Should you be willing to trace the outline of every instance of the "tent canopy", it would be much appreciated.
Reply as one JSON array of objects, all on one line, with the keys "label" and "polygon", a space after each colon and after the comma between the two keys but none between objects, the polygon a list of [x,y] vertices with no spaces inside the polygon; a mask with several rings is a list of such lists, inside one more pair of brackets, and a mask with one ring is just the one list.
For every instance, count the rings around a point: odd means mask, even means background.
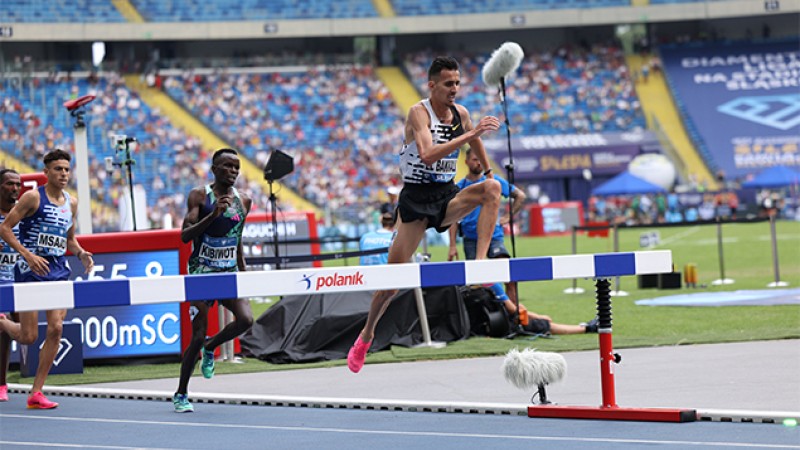
[{"label": "tent canopy", "polygon": [[602,196],[629,195],[660,193],[666,192],[663,188],[638,177],[626,171],[621,173],[605,183],[593,189],[592,194]]},{"label": "tent canopy", "polygon": [[800,184],[800,173],[786,166],[778,165],[764,170],[751,180],[742,183],[742,187],[749,188],[777,188]]}]

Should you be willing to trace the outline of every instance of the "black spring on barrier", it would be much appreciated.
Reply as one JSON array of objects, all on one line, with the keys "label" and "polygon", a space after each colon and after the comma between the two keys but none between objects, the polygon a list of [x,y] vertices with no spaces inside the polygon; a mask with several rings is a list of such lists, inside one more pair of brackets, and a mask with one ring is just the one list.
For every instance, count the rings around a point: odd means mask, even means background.
[{"label": "black spring on barrier", "polygon": [[598,328],[601,329],[611,329],[612,325],[611,299],[610,292],[611,292],[609,279],[598,279],[596,282],[596,292],[597,306]]}]

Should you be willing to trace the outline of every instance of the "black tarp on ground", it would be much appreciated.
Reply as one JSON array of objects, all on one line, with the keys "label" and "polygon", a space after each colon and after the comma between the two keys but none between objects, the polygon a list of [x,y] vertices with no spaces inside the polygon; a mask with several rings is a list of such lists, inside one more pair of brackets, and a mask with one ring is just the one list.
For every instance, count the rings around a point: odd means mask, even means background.
[{"label": "black tarp on ground", "polygon": [[[244,354],[273,363],[308,362],[341,359],[345,358],[350,347],[364,325],[372,296],[372,292],[353,292],[348,293],[299,296],[288,296],[269,309],[256,320],[251,330],[240,339]],[[470,322],[460,294],[455,287],[424,289],[425,302],[432,340],[446,342],[465,339],[470,335]],[[413,290],[402,290],[390,305],[378,325],[371,351],[385,350],[392,345],[412,346],[423,342]]]}]

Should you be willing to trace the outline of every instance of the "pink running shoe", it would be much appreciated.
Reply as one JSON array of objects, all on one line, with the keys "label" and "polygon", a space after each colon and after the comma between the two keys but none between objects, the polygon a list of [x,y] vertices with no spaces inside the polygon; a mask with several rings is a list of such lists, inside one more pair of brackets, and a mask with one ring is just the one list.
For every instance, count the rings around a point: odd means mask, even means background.
[{"label": "pink running shoe", "polygon": [[364,364],[366,355],[373,341],[364,342],[360,335],[359,335],[350,350],[349,349],[347,360],[349,369],[354,373],[358,373],[362,368]]},{"label": "pink running shoe", "polygon": [[60,404],[48,400],[41,391],[35,393],[28,397],[27,404],[27,409],[52,409],[56,408]]},{"label": "pink running shoe", "polygon": [[7,402],[8,400],[8,390],[7,385],[0,385],[0,402]]}]

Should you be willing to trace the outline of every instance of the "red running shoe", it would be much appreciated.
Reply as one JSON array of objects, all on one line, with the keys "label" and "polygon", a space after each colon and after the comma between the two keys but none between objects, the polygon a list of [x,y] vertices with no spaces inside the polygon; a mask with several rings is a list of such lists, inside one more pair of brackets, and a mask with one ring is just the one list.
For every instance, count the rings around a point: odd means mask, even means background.
[{"label": "red running shoe", "polygon": [[373,341],[364,342],[360,335],[359,335],[350,350],[349,349],[347,360],[349,369],[354,373],[358,373],[362,368],[364,364],[366,355]]},{"label": "red running shoe", "polygon": [[35,393],[28,397],[27,404],[27,409],[52,409],[56,408],[60,404],[48,400],[41,391]]},{"label": "red running shoe", "polygon": [[8,390],[7,385],[0,385],[0,402],[7,402],[8,400]]}]

